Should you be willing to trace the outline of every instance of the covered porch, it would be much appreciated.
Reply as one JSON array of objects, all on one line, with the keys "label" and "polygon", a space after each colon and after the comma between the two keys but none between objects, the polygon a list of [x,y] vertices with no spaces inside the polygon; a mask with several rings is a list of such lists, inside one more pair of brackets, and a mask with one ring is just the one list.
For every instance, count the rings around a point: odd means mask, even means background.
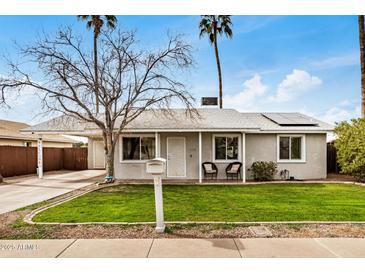
[{"label": "covered porch", "polygon": [[[163,178],[165,182],[171,181],[178,182],[236,182],[246,182],[246,161],[245,157],[246,153],[246,134],[243,132],[220,132],[198,131],[195,132],[189,131],[184,132],[151,131],[147,132],[131,132],[123,134],[118,141],[115,153],[114,163],[115,169],[115,176],[117,180],[129,182],[141,182],[151,180],[150,175],[145,173],[145,163],[150,159],[157,157],[161,157],[167,159],[166,173]],[[104,163],[102,156],[102,143],[100,138],[89,138],[89,166],[95,168],[102,168]],[[233,179],[227,180],[226,171],[227,166],[234,162],[238,162],[242,163],[238,179]],[[213,163],[218,168],[218,173],[214,180],[206,178],[204,175],[203,162]]]}]

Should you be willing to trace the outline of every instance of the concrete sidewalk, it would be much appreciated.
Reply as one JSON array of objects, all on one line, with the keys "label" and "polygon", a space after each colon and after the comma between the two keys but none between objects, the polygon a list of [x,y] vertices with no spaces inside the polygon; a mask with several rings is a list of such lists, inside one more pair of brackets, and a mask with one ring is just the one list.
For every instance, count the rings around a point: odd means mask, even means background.
[{"label": "concrete sidewalk", "polygon": [[291,239],[283,238],[253,238],[251,239],[82,239],[52,240],[0,240],[0,258],[22,258],[26,257],[31,258],[37,258],[41,257],[52,258],[170,258],[284,258],[339,258],[343,257],[350,258],[365,258],[365,239],[345,238],[295,238]]},{"label": "concrete sidewalk", "polygon": [[7,184],[0,185],[0,214],[12,211],[29,205],[47,200],[94,183],[99,179],[104,177],[105,171],[103,170],[85,170],[81,171],[66,171],[54,173],[55,172],[45,173],[44,178],[40,179],[36,176],[32,176],[10,179],[6,179]]}]

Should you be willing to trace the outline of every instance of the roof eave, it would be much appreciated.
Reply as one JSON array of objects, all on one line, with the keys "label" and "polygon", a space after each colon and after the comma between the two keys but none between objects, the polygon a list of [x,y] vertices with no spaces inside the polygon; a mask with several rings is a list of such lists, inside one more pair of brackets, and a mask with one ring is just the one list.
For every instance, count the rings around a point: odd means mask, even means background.
[{"label": "roof eave", "polygon": [[[257,133],[328,133],[333,131],[333,129],[327,128],[305,129],[287,129],[289,128],[281,129],[276,129],[268,130],[257,128],[183,128],[169,129],[155,128],[145,129],[142,128],[138,129],[126,129],[122,132],[130,133],[135,132],[139,133],[148,132],[234,132]],[[67,130],[63,131],[57,130],[41,130],[37,131],[35,130],[27,131],[23,131],[24,133],[29,134],[34,134],[38,135],[49,134],[47,135],[54,134],[74,135],[81,136],[90,136],[97,135],[101,134],[101,130],[97,129],[92,130],[87,130],[83,131],[77,130],[73,131]]]}]

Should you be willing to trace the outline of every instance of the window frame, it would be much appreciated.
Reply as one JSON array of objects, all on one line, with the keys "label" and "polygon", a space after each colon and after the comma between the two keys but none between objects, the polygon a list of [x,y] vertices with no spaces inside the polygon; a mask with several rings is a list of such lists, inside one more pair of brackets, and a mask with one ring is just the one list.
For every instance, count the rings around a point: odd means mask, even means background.
[{"label": "window frame", "polygon": [[[155,156],[153,157],[156,157],[157,150],[156,145],[156,138],[155,134],[127,134],[125,135],[121,135],[119,138],[119,159],[120,163],[145,163],[151,160],[149,159],[144,159],[146,160],[141,159],[141,139],[144,138],[152,138],[154,139],[155,147]],[[123,138],[139,138],[140,159],[136,160],[124,160],[123,157]]]},{"label": "window frame", "polygon": [[[236,161],[241,161],[241,154],[242,156],[241,149],[241,134],[213,134],[212,137],[212,162],[219,163],[230,163]],[[237,137],[238,139],[238,150],[237,159],[226,159],[225,160],[221,159],[216,159],[215,143],[215,139],[216,137],[220,137],[231,138]],[[227,146],[226,148],[226,158],[227,158]]]},{"label": "window frame", "polygon": [[[278,134],[277,137],[277,162],[280,163],[305,163],[306,161],[306,138],[305,134]],[[289,157],[291,158],[291,138],[294,137],[300,137],[301,139],[301,159],[284,159],[280,159],[280,137],[288,137],[290,138],[289,143]]]}]

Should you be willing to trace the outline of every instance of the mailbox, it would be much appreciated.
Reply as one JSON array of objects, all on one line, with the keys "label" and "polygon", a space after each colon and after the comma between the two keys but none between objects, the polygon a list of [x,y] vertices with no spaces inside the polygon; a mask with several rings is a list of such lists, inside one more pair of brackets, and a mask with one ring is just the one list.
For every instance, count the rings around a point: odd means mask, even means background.
[{"label": "mailbox", "polygon": [[163,174],[165,172],[166,164],[166,159],[160,158],[156,158],[152,160],[151,160],[146,163],[146,172],[150,174],[159,175]]},{"label": "mailbox", "polygon": [[166,159],[160,158],[156,158],[152,160],[151,160],[146,163],[146,172],[152,175],[154,182],[155,201],[156,215],[156,232],[161,233],[165,232],[165,226],[164,219],[163,206],[162,183],[161,175],[165,172],[166,166]]}]

